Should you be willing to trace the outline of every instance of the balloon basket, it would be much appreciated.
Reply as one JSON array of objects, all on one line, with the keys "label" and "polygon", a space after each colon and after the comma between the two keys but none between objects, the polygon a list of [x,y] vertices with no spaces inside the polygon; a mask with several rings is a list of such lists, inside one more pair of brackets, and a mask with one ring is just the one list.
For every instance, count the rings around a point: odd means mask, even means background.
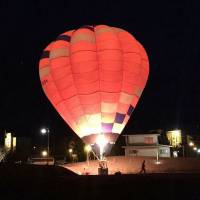
[{"label": "balloon basket", "polygon": [[108,171],[107,162],[106,160],[99,160],[99,166],[98,171],[98,175],[108,175]]}]

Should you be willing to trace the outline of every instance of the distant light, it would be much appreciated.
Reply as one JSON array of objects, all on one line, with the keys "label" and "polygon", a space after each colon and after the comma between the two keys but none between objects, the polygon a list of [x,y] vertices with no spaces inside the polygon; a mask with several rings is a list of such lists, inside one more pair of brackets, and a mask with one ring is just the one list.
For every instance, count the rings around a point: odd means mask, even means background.
[{"label": "distant light", "polygon": [[47,129],[43,128],[42,127],[41,132],[42,134],[46,134],[47,133]]},{"label": "distant light", "polygon": [[167,138],[169,141],[171,146],[172,145],[174,147],[180,146],[182,142],[182,135],[181,130],[173,130],[171,131],[167,131],[166,136],[167,134]]},{"label": "distant light", "polygon": [[178,157],[178,152],[177,151],[173,151],[173,157],[176,158]]},{"label": "distant light", "polygon": [[193,150],[196,151],[197,151],[197,147],[194,147]]},{"label": "distant light", "polygon": [[116,143],[111,141],[110,144],[114,144]]},{"label": "distant light", "polygon": [[200,153],[200,149],[197,149],[197,153]]},{"label": "distant light", "polygon": [[92,149],[90,145],[86,145],[85,147],[85,151],[88,152],[90,152]]},{"label": "distant light", "polygon": [[12,137],[11,133],[6,133],[6,135],[4,143],[6,148],[10,149],[12,145]]},{"label": "distant light", "polygon": [[13,148],[16,148],[17,141],[16,137],[13,137],[13,141],[12,139],[13,144]]},{"label": "distant light", "polygon": [[194,146],[194,144],[195,143],[191,142],[190,141],[189,146]]},{"label": "distant light", "polygon": [[73,149],[71,147],[68,151],[70,152],[68,153],[72,153],[73,151]]},{"label": "distant light", "polygon": [[42,156],[45,157],[47,156],[47,151],[45,150],[41,152]]},{"label": "distant light", "polygon": [[180,135],[180,130],[176,130],[178,129],[174,130],[173,129],[172,134],[176,135]]}]

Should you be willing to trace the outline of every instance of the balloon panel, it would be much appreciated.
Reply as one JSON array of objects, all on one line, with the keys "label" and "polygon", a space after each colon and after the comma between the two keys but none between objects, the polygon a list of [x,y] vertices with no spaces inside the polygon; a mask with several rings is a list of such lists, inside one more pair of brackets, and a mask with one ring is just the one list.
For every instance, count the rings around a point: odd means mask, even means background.
[{"label": "balloon panel", "polygon": [[41,58],[39,67],[41,83],[45,93],[53,105],[62,117],[67,123],[77,134],[81,138],[87,143],[95,143],[96,134],[104,133],[109,142],[115,142],[117,136],[121,133],[129,119],[139,99],[147,81],[149,70],[148,57],[142,45],[130,34],[124,30],[104,25],[97,26],[88,26],[82,27],[76,30],[69,31],[62,34],[45,49]]}]

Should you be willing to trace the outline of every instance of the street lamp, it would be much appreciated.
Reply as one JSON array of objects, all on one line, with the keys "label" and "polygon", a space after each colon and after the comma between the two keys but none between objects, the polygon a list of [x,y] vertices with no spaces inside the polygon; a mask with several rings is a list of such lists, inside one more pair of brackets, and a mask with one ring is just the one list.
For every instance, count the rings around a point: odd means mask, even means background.
[{"label": "street lamp", "polygon": [[72,160],[72,155],[73,149],[71,148],[69,149],[68,150],[70,157],[71,162]]},{"label": "street lamp", "polygon": [[47,141],[48,139],[47,144],[47,156],[49,159],[49,131],[50,133],[49,128],[42,128],[40,131],[42,135],[47,135]]},{"label": "street lamp", "polygon": [[197,151],[197,147],[194,147],[193,150],[196,151]]},{"label": "street lamp", "polygon": [[190,142],[189,145],[190,146],[192,147],[193,145],[194,147],[194,143],[192,142]]},{"label": "street lamp", "polygon": [[159,152],[157,150],[156,160],[156,164],[160,164],[159,157]]},{"label": "street lamp", "polygon": [[45,157],[47,156],[47,151],[45,150],[41,152],[42,156]]}]

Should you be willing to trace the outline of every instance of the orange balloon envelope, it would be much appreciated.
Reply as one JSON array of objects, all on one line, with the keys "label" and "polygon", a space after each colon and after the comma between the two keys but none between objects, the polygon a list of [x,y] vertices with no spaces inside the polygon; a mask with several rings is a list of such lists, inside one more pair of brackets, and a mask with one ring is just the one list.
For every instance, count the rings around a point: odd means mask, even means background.
[{"label": "orange balloon envelope", "polygon": [[40,61],[39,67],[40,77],[43,89],[46,95],[58,112],[66,122],[85,143],[92,144],[96,143],[96,136],[102,132],[109,142],[114,142],[122,131],[129,119],[131,114],[135,108],[147,81],[149,70],[149,66],[147,54],[141,44],[129,33],[125,30],[104,25],[98,25],[96,26],[85,26],[75,30],[68,31],[58,36],[55,41],[49,44],[44,51]]}]

